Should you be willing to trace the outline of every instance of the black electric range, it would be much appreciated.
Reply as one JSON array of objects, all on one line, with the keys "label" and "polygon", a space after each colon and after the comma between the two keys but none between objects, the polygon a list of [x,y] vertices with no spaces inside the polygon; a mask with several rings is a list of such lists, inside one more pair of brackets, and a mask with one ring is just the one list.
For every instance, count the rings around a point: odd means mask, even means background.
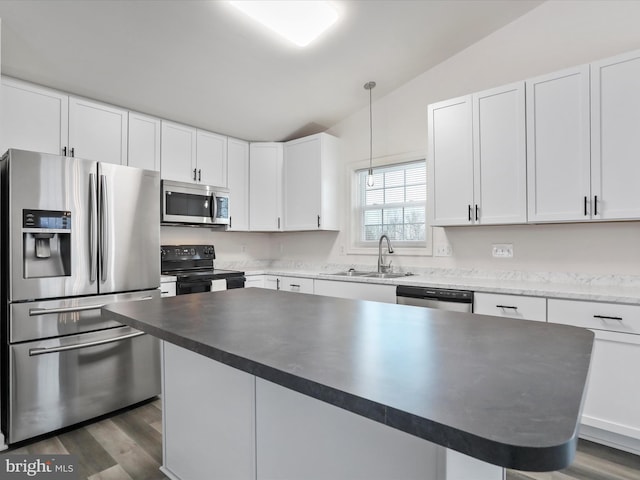
[{"label": "black electric range", "polygon": [[214,268],[215,250],[214,245],[166,245],[161,247],[161,271],[162,275],[176,276],[176,294],[179,295],[191,293],[206,292],[211,290],[212,280],[226,280],[226,289],[239,288],[244,288],[245,280],[244,272],[240,271],[219,269]]}]

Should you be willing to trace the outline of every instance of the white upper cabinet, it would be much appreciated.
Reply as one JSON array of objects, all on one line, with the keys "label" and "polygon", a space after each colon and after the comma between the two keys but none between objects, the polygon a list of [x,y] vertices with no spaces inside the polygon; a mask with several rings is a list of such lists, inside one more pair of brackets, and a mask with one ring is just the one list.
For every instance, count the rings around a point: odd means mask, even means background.
[{"label": "white upper cabinet", "polygon": [[283,144],[276,142],[259,142],[250,144],[249,177],[249,226],[251,231],[282,231],[282,193],[283,171]]},{"label": "white upper cabinet", "polygon": [[591,120],[592,124],[591,151],[591,191],[593,199],[593,218],[603,220],[640,219],[640,195],[637,194],[640,177],[640,51],[636,51],[591,64]]},{"label": "white upper cabinet", "polygon": [[521,82],[430,105],[428,110],[429,120],[430,175],[429,182],[433,224],[438,226],[484,224],[526,223],[526,163],[524,101],[524,83]]},{"label": "white upper cabinet", "polygon": [[337,170],[338,138],[322,133],[286,142],[284,148],[284,230],[339,230],[337,206],[338,185],[339,183]]},{"label": "white upper cabinet", "polygon": [[230,200],[230,222],[228,230],[239,231],[245,231],[249,229],[249,143],[245,141],[232,138],[228,138],[227,149],[228,173],[228,184]]},{"label": "white upper cabinet", "polygon": [[193,183],[197,181],[196,150],[196,129],[188,126],[162,120],[161,124],[162,128],[161,141],[161,175],[162,179]]},{"label": "white upper cabinet", "polygon": [[128,135],[128,165],[134,167],[150,170],[160,171],[160,164],[161,130],[161,123],[159,119],[145,115],[133,112],[129,112],[128,126],[129,130]]},{"label": "white upper cabinet", "polygon": [[567,221],[583,221],[591,218],[590,169],[589,80],[589,66],[582,66],[527,80],[527,110],[528,218],[530,222]]},{"label": "white upper cabinet", "polygon": [[474,197],[473,220],[480,224],[502,224],[523,223],[527,221],[525,114],[525,94],[524,81],[513,84],[473,94],[474,168]]},{"label": "white upper cabinet", "polygon": [[197,182],[203,184],[226,188],[228,183],[227,174],[227,137],[225,136],[201,130],[197,130],[197,145],[196,149],[197,169]]},{"label": "white upper cabinet", "polygon": [[68,137],[68,96],[55,91],[6,77],[2,77],[2,88],[0,118],[0,155],[10,148],[29,150],[58,155],[64,154],[63,149],[67,147]]},{"label": "white upper cabinet", "polygon": [[69,147],[72,156],[104,162],[123,165],[127,165],[128,111],[86,99],[74,97],[69,97]]},{"label": "white upper cabinet", "polygon": [[473,186],[472,103],[472,96],[466,96],[429,105],[428,110],[429,134],[429,178],[430,204],[432,211],[433,225],[439,226],[472,224]]}]

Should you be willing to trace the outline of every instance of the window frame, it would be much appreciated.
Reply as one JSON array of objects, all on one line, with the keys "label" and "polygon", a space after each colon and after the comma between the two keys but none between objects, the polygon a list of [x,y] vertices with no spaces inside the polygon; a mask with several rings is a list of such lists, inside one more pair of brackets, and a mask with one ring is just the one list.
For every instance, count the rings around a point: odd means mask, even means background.
[{"label": "window frame", "polygon": [[[351,255],[366,255],[377,254],[378,244],[365,245],[360,240],[360,211],[359,207],[360,197],[358,178],[358,171],[368,168],[369,160],[352,162],[347,167],[347,176],[350,180],[350,191],[349,234],[348,248],[346,254]],[[392,243],[396,255],[413,256],[432,256],[432,238],[433,234],[431,212],[429,205],[429,196],[427,191],[427,196],[425,208],[425,241],[419,245],[404,246],[400,243],[397,247]],[[427,178],[427,189],[429,185],[429,177],[428,161],[423,151],[403,154],[372,159],[372,167],[387,167],[421,160],[425,162]]]}]

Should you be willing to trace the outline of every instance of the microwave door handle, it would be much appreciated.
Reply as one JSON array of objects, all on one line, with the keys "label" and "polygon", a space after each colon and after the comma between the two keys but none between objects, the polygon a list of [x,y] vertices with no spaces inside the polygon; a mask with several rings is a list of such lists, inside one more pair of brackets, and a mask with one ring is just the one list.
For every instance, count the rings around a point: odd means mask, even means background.
[{"label": "microwave door handle", "polygon": [[89,220],[90,224],[89,229],[89,244],[90,266],[90,282],[92,283],[96,281],[97,277],[97,220],[97,191],[95,174],[89,174],[90,182],[90,216]]},{"label": "microwave door handle", "polygon": [[211,194],[211,202],[210,211],[212,223],[216,223],[215,222],[217,215],[217,200],[215,194]]}]

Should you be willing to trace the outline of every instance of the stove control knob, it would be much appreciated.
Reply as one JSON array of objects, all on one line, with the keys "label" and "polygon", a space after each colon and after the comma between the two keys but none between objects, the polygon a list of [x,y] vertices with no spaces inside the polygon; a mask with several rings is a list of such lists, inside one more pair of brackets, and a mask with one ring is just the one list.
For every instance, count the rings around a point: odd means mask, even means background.
[{"label": "stove control knob", "polygon": [[195,255],[196,254],[196,250],[192,248],[190,251],[191,256],[192,255]]}]

